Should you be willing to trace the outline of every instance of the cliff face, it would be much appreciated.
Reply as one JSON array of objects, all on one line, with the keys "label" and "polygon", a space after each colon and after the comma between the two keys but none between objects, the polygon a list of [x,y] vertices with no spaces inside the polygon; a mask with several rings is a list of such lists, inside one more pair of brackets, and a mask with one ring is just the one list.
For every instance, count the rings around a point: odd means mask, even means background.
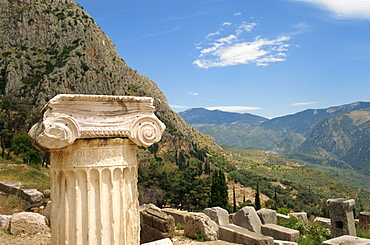
[{"label": "cliff face", "polygon": [[114,45],[94,21],[78,4],[71,0],[0,0],[0,95],[13,95],[19,98],[26,98],[36,107],[40,107],[57,94],[64,93],[96,94],[146,96],[153,97],[157,116],[168,126],[158,151],[173,151],[177,149],[191,150],[193,144],[218,148],[209,139],[205,140],[204,136],[190,126],[176,113],[171,110],[164,95],[153,81],[127,66],[124,60],[118,56]]}]

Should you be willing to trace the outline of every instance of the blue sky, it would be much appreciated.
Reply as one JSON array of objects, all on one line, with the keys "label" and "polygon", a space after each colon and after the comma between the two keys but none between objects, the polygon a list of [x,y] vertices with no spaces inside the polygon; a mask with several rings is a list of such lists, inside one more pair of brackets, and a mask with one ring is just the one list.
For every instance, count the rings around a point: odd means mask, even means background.
[{"label": "blue sky", "polygon": [[114,42],[118,52],[130,67],[157,83],[167,98],[170,106],[177,112],[192,108],[220,109],[225,111],[246,112],[270,118],[294,113],[310,108],[323,108],[361,101],[370,101],[370,0],[188,0],[184,1],[176,0],[77,0]]}]

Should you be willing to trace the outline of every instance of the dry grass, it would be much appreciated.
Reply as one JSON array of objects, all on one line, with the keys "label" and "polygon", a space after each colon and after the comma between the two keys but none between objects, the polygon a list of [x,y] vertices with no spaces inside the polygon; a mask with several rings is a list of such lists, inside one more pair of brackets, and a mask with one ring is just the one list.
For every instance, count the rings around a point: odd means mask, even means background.
[{"label": "dry grass", "polygon": [[14,213],[19,212],[25,211],[26,207],[23,200],[20,198],[16,196],[7,194],[0,194],[0,214],[5,215],[10,215]]}]

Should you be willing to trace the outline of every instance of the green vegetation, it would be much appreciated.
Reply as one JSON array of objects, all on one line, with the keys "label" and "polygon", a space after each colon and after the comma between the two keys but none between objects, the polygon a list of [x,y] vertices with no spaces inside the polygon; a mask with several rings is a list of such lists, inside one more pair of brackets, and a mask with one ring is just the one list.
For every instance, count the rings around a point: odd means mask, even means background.
[{"label": "green vegetation", "polygon": [[0,159],[3,164],[0,164],[0,181],[11,180],[18,181],[22,183],[22,188],[35,188],[41,191],[48,189],[50,189],[50,181],[49,170],[45,169],[39,170],[27,165],[23,164],[17,164],[11,163],[14,161],[4,160]]},{"label": "green vegetation", "polygon": [[298,241],[298,245],[318,245],[322,244],[322,242],[330,239],[329,232],[327,228],[322,226],[310,225],[306,223],[301,221],[294,217],[290,217],[287,221],[282,221],[284,220],[278,221],[278,225],[284,226],[293,229],[298,230],[300,233],[300,237]]},{"label": "green vegetation", "polygon": [[[271,198],[262,205],[263,206],[275,209],[284,208],[294,211],[305,211],[310,215],[327,217],[326,200],[333,198],[353,198],[356,202],[356,217],[360,211],[370,210],[370,193],[366,191],[341,182],[335,178],[320,172],[314,171],[306,167],[297,165],[297,163],[278,155],[269,153],[268,152],[247,147],[244,153],[243,148],[238,148],[228,147],[227,149],[231,151],[239,169],[238,170],[229,172],[228,176],[229,180],[233,180],[242,184],[256,189],[256,183],[259,183],[260,192]],[[270,164],[269,161],[272,157],[275,162],[281,162],[276,164]],[[283,165],[288,163],[293,165]]]},{"label": "green vegetation", "polygon": [[0,97],[0,129],[1,157],[9,159],[14,158],[21,158],[23,162],[40,168],[43,154],[34,148],[29,138],[26,133],[34,123],[38,121],[38,117],[36,116],[35,109],[32,108],[31,101],[12,95],[8,95]]},{"label": "green vegetation", "polygon": [[215,170],[212,175],[211,192],[210,201],[209,206],[212,207],[217,207],[217,206],[228,210],[231,211],[230,205],[228,202],[228,186],[227,186],[225,174],[220,170]]}]

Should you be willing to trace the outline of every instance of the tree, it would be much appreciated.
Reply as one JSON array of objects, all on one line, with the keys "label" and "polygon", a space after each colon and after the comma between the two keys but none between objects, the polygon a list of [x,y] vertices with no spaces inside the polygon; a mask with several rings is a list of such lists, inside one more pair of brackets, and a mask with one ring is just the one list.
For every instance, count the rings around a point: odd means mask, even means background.
[{"label": "tree", "polygon": [[260,195],[259,190],[259,182],[257,182],[256,192],[255,199],[255,209],[257,210],[261,209]]},{"label": "tree", "polygon": [[233,188],[233,212],[235,213],[237,208],[236,201],[235,184],[234,183]]},{"label": "tree", "polygon": [[28,164],[32,164],[36,165],[41,163],[42,161],[43,153],[38,150],[34,147],[33,146],[31,141],[27,134],[23,133],[21,133],[14,137],[12,141],[13,146],[14,150],[14,153],[21,157],[24,162]]},{"label": "tree", "polygon": [[14,150],[13,143],[13,137],[14,137],[20,134],[23,134],[28,131],[30,127],[37,121],[37,118],[34,110],[31,105],[31,101],[23,98],[19,98],[14,95],[5,95],[0,97],[0,128],[1,126],[0,136],[2,151],[2,158],[5,154],[5,149],[9,150],[8,151],[7,157],[10,158],[10,153]]},{"label": "tree", "polygon": [[211,191],[210,204],[209,202],[210,207],[214,207],[218,206],[225,209],[229,209],[228,196],[228,189],[225,176],[222,170],[216,170],[212,175]]}]

